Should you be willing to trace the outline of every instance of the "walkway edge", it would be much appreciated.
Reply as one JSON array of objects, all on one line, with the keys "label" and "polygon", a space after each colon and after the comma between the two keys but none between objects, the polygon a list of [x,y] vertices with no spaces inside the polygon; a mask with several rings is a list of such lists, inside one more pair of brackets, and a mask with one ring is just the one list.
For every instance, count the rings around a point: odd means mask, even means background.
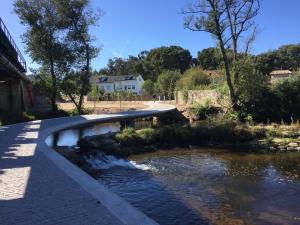
[{"label": "walkway edge", "polygon": [[86,120],[73,121],[48,128],[41,131],[37,142],[38,150],[43,152],[47,158],[48,158],[70,177],[80,185],[83,189],[89,193],[113,214],[118,219],[124,224],[133,225],[159,225],[154,220],[150,218],[123,199],[98,182],[93,178],[61,155],[52,149],[45,143],[45,139],[51,134],[60,130],[95,122],[103,122],[120,119],[125,119],[155,115],[171,111],[176,108],[172,106],[161,107],[164,109],[157,109],[153,107],[133,113],[107,114],[96,116],[93,119],[93,115],[89,116],[83,116]]}]

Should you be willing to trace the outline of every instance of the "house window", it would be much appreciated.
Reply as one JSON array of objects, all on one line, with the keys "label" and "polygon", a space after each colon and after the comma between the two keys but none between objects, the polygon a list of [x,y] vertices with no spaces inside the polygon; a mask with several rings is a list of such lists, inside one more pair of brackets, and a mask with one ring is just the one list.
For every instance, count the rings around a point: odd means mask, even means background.
[{"label": "house window", "polygon": [[131,90],[131,85],[128,85],[128,90]]},{"label": "house window", "polygon": [[125,85],[124,88],[125,90],[129,89],[130,86]]},{"label": "house window", "polygon": [[132,85],[132,89],[134,90],[135,89],[135,85]]}]

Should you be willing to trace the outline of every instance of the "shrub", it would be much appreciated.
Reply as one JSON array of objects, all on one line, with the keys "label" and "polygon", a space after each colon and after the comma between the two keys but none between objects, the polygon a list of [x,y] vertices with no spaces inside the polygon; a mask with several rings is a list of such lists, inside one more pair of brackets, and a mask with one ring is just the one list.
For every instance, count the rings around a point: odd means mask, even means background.
[{"label": "shrub", "polygon": [[176,89],[179,90],[192,90],[200,88],[198,87],[209,85],[211,82],[209,76],[198,67],[193,67],[185,72],[177,82],[176,85]]},{"label": "shrub", "polygon": [[124,128],[120,133],[116,134],[115,138],[120,144],[125,146],[136,145],[140,143],[138,135],[134,128]]},{"label": "shrub", "polygon": [[278,97],[280,104],[280,108],[282,119],[286,120],[284,121],[289,121],[296,120],[300,119],[300,76],[296,75],[283,81],[284,82],[275,83],[272,89],[273,93]]},{"label": "shrub", "polygon": [[156,138],[156,134],[155,129],[151,128],[146,128],[139,131],[141,132],[138,132],[138,135],[144,143],[149,144],[154,143]]},{"label": "shrub", "polygon": [[198,117],[201,120],[207,119],[208,115],[211,114],[215,114],[219,111],[218,110],[216,107],[212,106],[210,100],[208,99],[207,98],[205,102],[201,104],[202,103],[194,103],[194,104],[190,106],[190,109],[194,115]]},{"label": "shrub", "polygon": [[70,111],[69,115],[72,116],[85,115],[93,113],[92,112],[92,110],[90,109],[82,109],[82,113],[79,113],[76,107],[75,109],[74,109],[71,111]]}]

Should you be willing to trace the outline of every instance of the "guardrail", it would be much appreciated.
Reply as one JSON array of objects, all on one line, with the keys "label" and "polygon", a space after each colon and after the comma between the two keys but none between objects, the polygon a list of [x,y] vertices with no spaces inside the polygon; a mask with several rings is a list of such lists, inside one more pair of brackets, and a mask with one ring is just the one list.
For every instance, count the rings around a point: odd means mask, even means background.
[{"label": "guardrail", "polygon": [[9,32],[2,19],[0,17],[0,28],[3,32],[10,43],[16,52],[17,53],[17,57],[16,59],[18,63],[22,66],[25,72],[27,71],[27,67],[26,62],[21,52],[18,48]]}]

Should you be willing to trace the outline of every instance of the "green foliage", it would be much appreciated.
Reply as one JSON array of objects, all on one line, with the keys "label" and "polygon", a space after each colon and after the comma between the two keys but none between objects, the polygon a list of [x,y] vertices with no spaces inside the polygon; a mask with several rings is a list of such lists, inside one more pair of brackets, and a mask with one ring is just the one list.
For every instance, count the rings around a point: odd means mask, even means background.
[{"label": "green foliage", "polygon": [[157,81],[157,87],[159,91],[165,95],[170,99],[172,99],[174,95],[175,86],[177,81],[181,76],[180,72],[176,71],[172,71],[166,70],[159,75]]},{"label": "green foliage", "polygon": [[272,88],[272,90],[277,97],[280,104],[281,118],[285,120],[286,121],[299,120],[300,118],[300,76],[293,76],[281,82],[275,84]]},{"label": "green foliage", "polygon": [[156,135],[155,129],[151,128],[147,128],[140,130],[138,133],[139,136],[146,144],[155,143]]},{"label": "green foliage", "polygon": [[209,76],[198,67],[194,67],[189,69],[180,77],[176,84],[176,89],[179,90],[193,90],[197,89],[202,86],[209,85],[211,82]]},{"label": "green foliage", "polygon": [[212,48],[207,48],[202,50],[197,53],[197,62],[199,66],[205,70],[216,70],[221,67],[222,63],[222,55],[219,49],[211,47]]},{"label": "green foliage", "polygon": [[79,112],[77,108],[74,109],[70,112],[69,113],[70,116],[76,116],[83,115],[87,115],[92,113],[92,110],[88,109],[84,109],[84,108],[80,110]]},{"label": "green foliage", "polygon": [[124,128],[120,133],[116,134],[115,138],[121,145],[125,146],[129,146],[133,145],[134,146],[139,143],[138,136],[137,132],[132,128]]},{"label": "green foliage", "polygon": [[[59,88],[63,89],[68,88],[64,90],[74,103],[80,112],[83,101],[83,96],[87,94],[89,90],[90,62],[93,58],[97,56],[99,49],[93,46],[93,39],[89,33],[90,27],[94,25],[98,19],[98,14],[95,14],[88,5],[89,0],[16,0],[14,4],[14,10],[19,16],[22,24],[26,25],[27,30],[23,37],[23,39],[26,44],[26,50],[34,61],[41,65],[44,72],[48,73],[47,77],[51,78],[51,92],[52,110],[56,111],[56,98]],[[48,88],[49,84],[44,81],[41,85]],[[68,87],[70,84],[74,90]],[[60,86],[62,79],[64,83]],[[73,77],[78,75],[78,78]]]},{"label": "green foliage", "polygon": [[[131,74],[135,75],[136,74],[147,74],[146,68],[144,65],[143,59],[138,57],[130,56],[129,55],[128,59],[123,59],[118,57],[112,58],[114,59],[109,59],[107,66],[99,71],[99,74],[104,74],[112,76],[118,75]],[[146,76],[143,77],[146,78]]]},{"label": "green foliage", "polygon": [[189,51],[178,46],[171,46],[167,47],[163,46],[163,47],[152,49],[150,50],[148,56],[147,54],[147,59],[152,67],[155,74],[159,74],[163,72],[165,70],[177,70],[181,72],[182,72],[189,68],[192,58],[192,57]]},{"label": "green foliage", "polygon": [[212,114],[216,114],[218,111],[218,109],[212,105],[209,99],[205,99],[207,100],[205,102],[201,104],[202,103],[194,103],[194,104],[190,106],[190,109],[194,115],[195,115],[201,120],[207,119],[208,116]]},{"label": "green foliage", "polygon": [[115,138],[121,146],[127,147],[130,146],[139,147],[152,146],[161,147],[186,146],[192,144],[199,145],[197,144],[226,143],[238,143],[245,142],[253,140],[256,136],[251,130],[246,127],[238,125],[234,123],[227,121],[216,121],[218,122],[205,123],[194,126],[186,125],[169,125],[154,129],[150,128],[143,129],[136,132],[133,128],[127,128],[120,132],[121,133],[116,134]]},{"label": "green foliage", "polygon": [[155,85],[153,81],[149,80],[145,80],[145,81],[142,87],[143,90],[146,95],[153,95],[155,92]]},{"label": "green foliage", "polygon": [[104,94],[103,90],[100,89],[98,85],[93,85],[91,88],[90,93],[89,91],[88,96],[92,98],[94,102],[95,101],[98,101],[100,97]]},{"label": "green foliage", "polygon": [[188,101],[189,93],[188,95],[188,90],[183,90],[183,99],[186,104]]},{"label": "green foliage", "polygon": [[280,47],[279,49],[265,53],[258,55],[255,58],[257,67],[262,73],[267,74],[274,70],[287,69],[294,71],[300,68],[300,44],[295,44],[293,45],[285,45]]},{"label": "green foliage", "polygon": [[156,81],[158,75],[162,73],[165,70],[177,70],[183,72],[191,66],[192,57],[189,51],[179,46],[163,46],[161,47],[152,49],[149,51],[142,51],[137,57],[133,56],[129,56],[127,59],[117,58],[110,59],[106,67],[100,70],[99,74],[115,75],[134,74],[141,74],[145,80],[149,80]]}]

